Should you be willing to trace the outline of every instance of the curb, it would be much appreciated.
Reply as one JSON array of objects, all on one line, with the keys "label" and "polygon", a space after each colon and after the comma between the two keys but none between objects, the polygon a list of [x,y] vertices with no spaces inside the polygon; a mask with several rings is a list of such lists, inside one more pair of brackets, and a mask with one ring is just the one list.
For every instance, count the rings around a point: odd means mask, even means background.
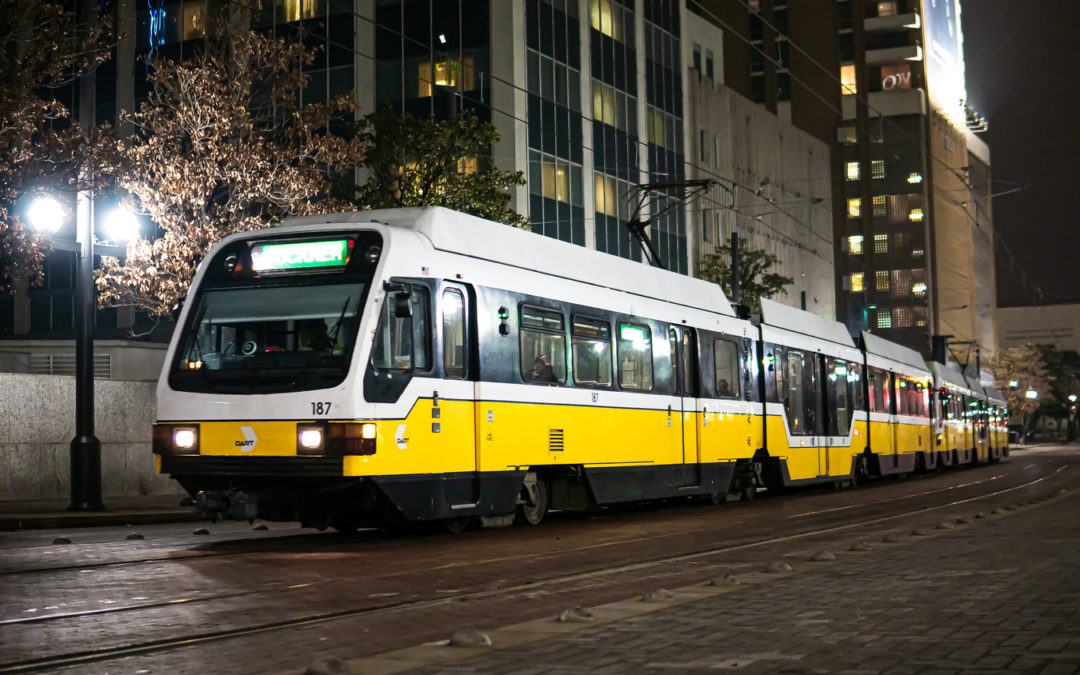
[{"label": "curb", "polygon": [[157,511],[81,512],[77,513],[33,514],[14,514],[0,515],[0,531],[20,531],[46,529],[158,524],[201,521],[198,513],[193,509]]}]

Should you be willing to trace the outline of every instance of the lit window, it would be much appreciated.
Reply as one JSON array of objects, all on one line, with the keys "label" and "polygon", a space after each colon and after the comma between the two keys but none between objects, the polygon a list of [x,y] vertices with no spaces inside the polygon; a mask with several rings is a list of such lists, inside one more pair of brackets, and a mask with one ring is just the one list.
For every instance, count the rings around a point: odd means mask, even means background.
[{"label": "lit window", "polygon": [[882,217],[886,216],[886,197],[883,195],[873,196],[872,206],[873,204],[873,215],[876,217]]},{"label": "lit window", "polygon": [[667,120],[663,112],[650,106],[648,109],[647,122],[648,142],[661,147],[668,147],[667,127],[671,124]]},{"label": "lit window", "polygon": [[917,172],[913,172],[908,175],[907,182],[910,184],[918,184],[922,182],[923,178],[921,174]]},{"label": "lit window", "polygon": [[863,282],[864,277],[863,273],[853,273],[849,275],[849,281],[850,291],[853,293],[862,293],[864,289]]},{"label": "lit window", "polygon": [[570,202],[569,189],[569,164],[558,160],[554,161],[545,158],[543,162],[543,197],[566,203]]},{"label": "lit window", "polygon": [[875,272],[875,289],[880,292],[885,292],[889,290],[889,271],[885,270],[879,270]]},{"label": "lit window", "polygon": [[595,198],[596,204],[595,208],[596,212],[611,216],[618,216],[618,198],[615,179],[596,172],[595,177]]},{"label": "lit window", "polygon": [[872,160],[871,164],[872,172],[872,179],[885,179],[885,165],[884,160]]},{"label": "lit window", "polygon": [[924,306],[918,306],[914,308],[915,326],[918,327],[925,327],[927,324],[927,308]]},{"label": "lit window", "polygon": [[841,74],[842,94],[853,94],[857,93],[856,82],[856,75],[855,66],[853,65],[845,65],[841,67]]},{"label": "lit window", "polygon": [[418,65],[419,71],[419,97],[432,97],[433,88],[446,88],[458,91],[470,91],[475,89],[475,78],[474,61],[472,57],[466,57],[462,60],[448,60],[434,63],[434,72],[431,62],[423,62]]},{"label": "lit window", "polygon": [[457,169],[459,174],[475,174],[478,170],[478,161],[476,157],[472,157],[460,158],[457,162]]},{"label": "lit window", "polygon": [[878,12],[878,16],[894,16],[897,12],[897,3],[893,0],[878,2],[877,4]]},{"label": "lit window", "polygon": [[874,252],[878,254],[888,253],[888,234],[874,234]]},{"label": "lit window", "polygon": [[857,128],[853,125],[846,125],[840,128],[839,138],[840,142],[847,144],[853,144],[857,142]]},{"label": "lit window", "polygon": [[912,324],[912,308],[908,307],[896,307],[892,309],[893,327],[900,328],[909,328]]},{"label": "lit window", "polygon": [[283,21],[288,22],[298,21],[301,19],[308,19],[317,18],[319,14],[318,10],[321,3],[316,0],[281,0],[281,11],[284,16]]},{"label": "lit window", "polygon": [[860,167],[859,162],[855,161],[846,163],[846,176],[848,181],[857,181],[860,177]]},{"label": "lit window", "polygon": [[[186,2],[183,7],[183,16],[182,39],[187,40],[201,38],[205,36],[205,19],[206,7],[205,2]],[[305,3],[309,12],[314,13],[316,3],[310,1]],[[306,15],[305,18],[313,18]]]},{"label": "lit window", "polygon": [[909,220],[913,222],[920,222],[923,220],[924,216],[923,210],[920,208],[912,209],[909,214]]},{"label": "lit window", "polygon": [[856,218],[860,217],[861,209],[861,199],[857,198],[851,198],[847,200],[847,213],[849,218]]},{"label": "lit window", "polygon": [[921,249],[913,249],[911,253],[912,257],[919,258],[924,257],[925,253],[924,249],[919,248]]},{"label": "lit window", "polygon": [[891,297],[897,298],[908,297],[911,293],[913,276],[911,270],[903,269],[891,270]]},{"label": "lit window", "polygon": [[917,296],[921,296],[926,294],[927,288],[927,283],[915,283],[912,287],[912,293]]},{"label": "lit window", "polygon": [[621,41],[623,37],[623,15],[621,9],[616,0],[590,0],[590,13],[591,27],[608,36]]},{"label": "lit window", "polygon": [[892,328],[891,312],[887,309],[882,309],[877,311],[877,328]]},{"label": "lit window", "polygon": [[852,255],[861,255],[863,252],[863,235],[854,235],[848,237],[849,251]]}]

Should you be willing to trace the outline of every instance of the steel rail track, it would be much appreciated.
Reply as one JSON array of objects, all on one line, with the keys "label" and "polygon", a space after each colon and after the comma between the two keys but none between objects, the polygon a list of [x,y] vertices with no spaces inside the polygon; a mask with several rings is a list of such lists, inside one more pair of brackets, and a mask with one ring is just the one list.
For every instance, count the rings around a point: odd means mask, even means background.
[{"label": "steel rail track", "polygon": [[[690,552],[597,569],[585,570],[495,589],[464,592],[441,598],[409,601],[319,613],[242,628],[226,629],[182,637],[153,640],[138,644],[51,656],[0,665],[0,674],[65,667],[152,653],[285,629],[307,626],[358,616],[374,616],[439,606],[466,600],[483,599],[536,589],[541,587],[593,578],[600,578],[676,562],[690,561],[733,551],[744,550],[857,528],[907,517],[912,515],[945,509],[998,496],[1030,487],[1064,472],[1070,465],[1066,462],[1040,476],[1013,486],[932,506],[915,508],[897,513],[784,535],[772,536]],[[66,618],[80,614],[73,613],[59,618]],[[243,595],[260,592],[253,591],[234,595]],[[100,610],[85,614],[101,614]]]}]

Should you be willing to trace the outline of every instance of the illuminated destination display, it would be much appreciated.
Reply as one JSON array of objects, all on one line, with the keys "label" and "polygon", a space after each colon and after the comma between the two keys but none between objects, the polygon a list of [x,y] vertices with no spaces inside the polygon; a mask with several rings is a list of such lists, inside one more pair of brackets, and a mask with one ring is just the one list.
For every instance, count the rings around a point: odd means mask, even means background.
[{"label": "illuminated destination display", "polygon": [[252,267],[255,272],[275,272],[343,267],[347,264],[351,240],[337,240],[281,243],[277,244],[253,244],[251,251]]}]

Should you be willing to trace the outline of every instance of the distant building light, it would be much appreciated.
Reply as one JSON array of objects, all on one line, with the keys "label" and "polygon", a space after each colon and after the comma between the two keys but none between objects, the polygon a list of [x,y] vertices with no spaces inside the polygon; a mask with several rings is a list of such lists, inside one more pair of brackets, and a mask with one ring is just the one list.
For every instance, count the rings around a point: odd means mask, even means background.
[{"label": "distant building light", "polygon": [[927,289],[927,283],[916,283],[912,285],[912,292],[916,295],[920,295],[926,293]]},{"label": "distant building light", "polygon": [[1027,390],[1026,394],[1025,395],[1027,399],[1037,399],[1038,395],[1037,391],[1033,390]]},{"label": "distant building light", "polygon": [[921,174],[917,172],[912,172],[907,179],[908,184],[917,184],[922,182],[923,178]]},{"label": "distant building light", "polygon": [[917,208],[911,210],[909,214],[909,220],[913,222],[920,222],[923,220],[924,216],[923,210],[921,208]]},{"label": "distant building light", "polygon": [[1019,382],[1016,380],[1010,380],[1008,384],[1010,388],[1015,390],[1019,385]]}]

